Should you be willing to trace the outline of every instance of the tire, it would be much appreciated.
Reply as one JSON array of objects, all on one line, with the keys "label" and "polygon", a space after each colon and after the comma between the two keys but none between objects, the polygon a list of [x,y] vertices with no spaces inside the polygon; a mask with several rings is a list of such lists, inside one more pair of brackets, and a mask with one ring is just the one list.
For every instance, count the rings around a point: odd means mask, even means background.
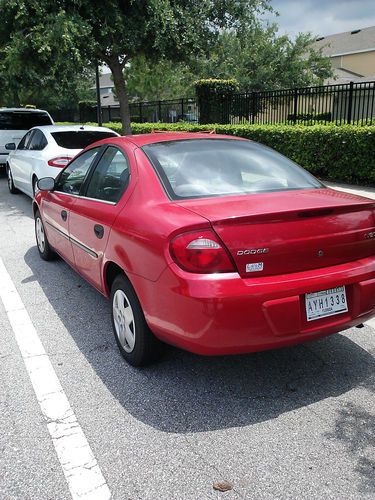
[{"label": "tire", "polygon": [[8,185],[9,192],[12,194],[18,194],[19,192],[19,191],[15,186],[13,180],[12,174],[9,165],[7,165],[6,169]]},{"label": "tire", "polygon": [[35,176],[34,176],[32,182],[32,186],[33,196],[34,198],[37,191],[37,186],[38,178]]},{"label": "tire", "polygon": [[111,290],[111,314],[113,330],[115,335],[116,342],[121,353],[125,360],[131,365],[137,367],[148,365],[155,361],[161,356],[163,345],[152,333],[147,324],[138,298],[132,286],[125,276],[120,274],[114,280]]},{"label": "tire", "polygon": [[48,261],[53,260],[56,256],[55,252],[51,248],[44,230],[44,226],[39,210],[37,210],[35,214],[35,232],[37,247],[40,257],[44,260]]}]

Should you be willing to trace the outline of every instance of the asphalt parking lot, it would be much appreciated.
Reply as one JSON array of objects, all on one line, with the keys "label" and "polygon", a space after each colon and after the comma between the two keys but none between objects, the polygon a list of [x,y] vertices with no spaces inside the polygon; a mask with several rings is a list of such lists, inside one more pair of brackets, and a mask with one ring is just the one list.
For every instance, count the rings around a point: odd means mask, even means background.
[{"label": "asphalt parking lot", "polygon": [[[107,301],[85,282],[61,260],[47,263],[40,260],[35,247],[31,200],[24,195],[9,195],[4,175],[0,173],[0,257],[20,297],[94,456],[112,499],[366,499],[375,498],[375,330],[369,325],[311,343],[281,350],[234,357],[204,358],[169,347],[160,363],[146,369],[135,369],[125,363],[118,352],[112,332]],[[39,403],[3,304],[0,299],[0,498],[6,500],[17,499],[70,499],[71,494]],[[213,490],[213,483],[223,480],[231,481],[233,489],[224,493]],[[83,498],[103,499],[107,496],[89,488]]]}]

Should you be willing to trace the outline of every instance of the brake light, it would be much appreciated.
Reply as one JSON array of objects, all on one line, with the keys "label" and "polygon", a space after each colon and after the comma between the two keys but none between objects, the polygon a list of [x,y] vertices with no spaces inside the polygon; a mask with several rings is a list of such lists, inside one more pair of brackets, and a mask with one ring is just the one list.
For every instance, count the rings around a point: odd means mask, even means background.
[{"label": "brake light", "polygon": [[215,273],[232,272],[236,270],[225,248],[213,231],[209,230],[191,232],[179,235],[172,240],[170,246],[170,252],[173,259],[179,267],[189,272],[200,273]]},{"label": "brake light", "polygon": [[72,158],[73,157],[64,156],[62,157],[57,157],[53,158],[48,161],[48,165],[53,167],[64,168],[69,162]]}]

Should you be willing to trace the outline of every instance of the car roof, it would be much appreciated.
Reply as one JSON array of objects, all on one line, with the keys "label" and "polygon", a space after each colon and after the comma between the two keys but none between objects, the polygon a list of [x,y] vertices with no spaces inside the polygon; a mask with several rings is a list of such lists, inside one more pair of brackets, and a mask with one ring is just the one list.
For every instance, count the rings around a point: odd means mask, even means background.
[{"label": "car roof", "polygon": [[111,129],[104,127],[93,126],[83,125],[43,125],[41,126],[34,126],[31,130],[35,129],[39,129],[44,132],[49,133],[59,132],[80,131],[94,131],[111,132],[118,135],[117,133]]},{"label": "car roof", "polygon": [[38,113],[49,113],[45,110],[30,108],[0,108],[0,112],[18,112],[27,113],[31,112]]},{"label": "car roof", "polygon": [[105,139],[100,143],[106,143],[110,142],[121,146],[122,143],[131,143],[137,147],[141,147],[145,145],[169,141],[171,141],[201,139],[211,139],[215,140],[219,139],[248,140],[246,139],[229,135],[206,133],[182,132],[163,132],[161,133],[153,133],[133,135],[123,136],[116,137],[116,138]]}]

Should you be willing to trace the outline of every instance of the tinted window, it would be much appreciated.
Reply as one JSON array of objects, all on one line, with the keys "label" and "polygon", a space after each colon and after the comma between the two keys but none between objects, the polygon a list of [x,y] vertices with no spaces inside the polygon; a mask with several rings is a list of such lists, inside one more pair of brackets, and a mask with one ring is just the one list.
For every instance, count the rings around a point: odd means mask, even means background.
[{"label": "tinted window", "polygon": [[55,190],[71,194],[79,194],[80,190],[90,166],[94,160],[100,148],[94,148],[82,154],[74,160],[63,170],[58,179]]},{"label": "tinted window", "polygon": [[117,203],[128,183],[129,177],[129,167],[128,162],[123,153],[122,153],[116,148],[112,147],[108,147],[98,163],[89,183],[86,195],[88,197]]},{"label": "tinted window", "polygon": [[51,134],[58,145],[61,147],[69,149],[83,149],[95,142],[104,139],[116,136],[116,134],[110,132],[88,131],[64,131],[62,132],[54,132]]},{"label": "tinted window", "polygon": [[26,149],[30,138],[34,131],[30,131],[22,138],[17,147],[17,150],[22,150]]},{"label": "tinted window", "polygon": [[49,125],[53,124],[51,120],[47,113],[35,112],[29,112],[15,111],[13,112],[0,112],[0,130],[27,130],[36,126]]},{"label": "tinted window", "polygon": [[40,151],[44,149],[47,145],[47,141],[43,133],[39,130],[35,130],[27,149]]},{"label": "tinted window", "polygon": [[182,198],[247,194],[324,187],[321,183],[311,175],[292,161],[269,148],[249,141],[210,139],[193,139],[158,143],[144,146],[143,149],[158,172],[167,190],[172,198]]}]

